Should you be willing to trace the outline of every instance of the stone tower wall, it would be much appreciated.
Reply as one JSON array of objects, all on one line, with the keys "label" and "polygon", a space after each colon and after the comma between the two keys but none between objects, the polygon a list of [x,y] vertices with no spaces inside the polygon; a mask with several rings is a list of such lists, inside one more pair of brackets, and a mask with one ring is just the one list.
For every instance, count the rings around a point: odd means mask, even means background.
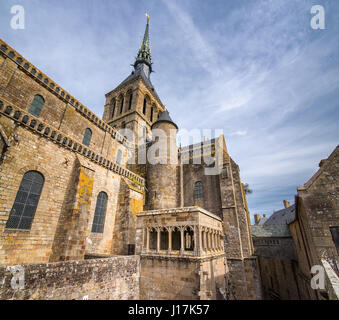
[{"label": "stone tower wall", "polygon": [[[179,193],[177,176],[178,170],[177,171],[178,165],[177,163],[170,164],[174,159],[178,160],[178,151],[176,143],[176,129],[174,125],[166,122],[155,123],[153,127],[154,130],[159,129],[164,131],[165,136],[160,138],[157,144],[163,146],[166,154],[159,153],[159,161],[163,160],[165,164],[152,164],[148,163],[147,168],[147,187],[148,193],[147,204],[148,210],[164,209],[177,207],[178,199],[180,197]],[[151,149],[154,145],[153,143],[150,147]]]}]

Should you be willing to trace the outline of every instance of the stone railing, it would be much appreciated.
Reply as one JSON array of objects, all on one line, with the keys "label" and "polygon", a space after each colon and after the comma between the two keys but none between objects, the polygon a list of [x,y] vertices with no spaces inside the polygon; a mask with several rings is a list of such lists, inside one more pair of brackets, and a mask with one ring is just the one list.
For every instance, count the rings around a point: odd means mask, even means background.
[{"label": "stone railing", "polygon": [[59,86],[51,79],[32,64],[26,60],[17,52],[1,39],[0,40],[0,53],[7,57],[16,63],[20,69],[35,80],[35,81],[55,95],[61,100],[66,103],[72,106],[83,116],[92,122],[101,129],[109,133],[120,142],[130,148],[134,148],[134,144],[130,142],[113,128],[93,113],[86,107],[77,100],[66,91]]},{"label": "stone railing", "polygon": [[144,179],[138,175],[107,159],[100,154],[95,152],[86,146],[76,141],[57,129],[47,124],[20,108],[15,106],[3,103],[3,98],[0,102],[0,113],[13,120],[17,123],[55,143],[60,145],[73,152],[80,154],[99,165],[120,175],[130,180],[134,186],[141,190],[145,184]]},{"label": "stone railing", "polygon": [[206,226],[201,226],[192,224],[190,225],[185,224],[183,225],[172,225],[158,226],[160,225],[148,226],[144,231],[144,241],[145,245],[143,247],[142,253],[161,253],[170,254],[191,255],[198,256],[219,253],[223,252],[223,235],[221,230],[217,230]]},{"label": "stone railing", "polygon": [[215,215],[199,207],[185,207],[181,208],[163,209],[141,212],[137,214],[139,227],[137,233],[139,234],[141,254],[151,255],[156,254],[178,256],[208,256],[224,253],[224,243],[223,239],[224,235],[222,227],[222,220]]}]

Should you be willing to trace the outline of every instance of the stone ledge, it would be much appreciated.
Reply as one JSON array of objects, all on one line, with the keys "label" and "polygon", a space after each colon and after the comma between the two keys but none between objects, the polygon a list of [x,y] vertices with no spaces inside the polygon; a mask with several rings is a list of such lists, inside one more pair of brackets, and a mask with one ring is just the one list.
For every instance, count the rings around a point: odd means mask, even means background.
[{"label": "stone ledge", "polygon": [[[98,154],[88,147],[78,142],[66,135],[61,131],[33,116],[19,107],[13,106],[13,104],[9,104],[5,99],[1,98],[0,104],[0,114],[7,117],[31,131],[38,134],[43,137],[75,153],[80,154],[95,163],[124,177],[132,181],[137,181],[140,185],[141,190],[145,183],[144,179],[136,174],[107,159],[100,154]],[[6,101],[7,106],[5,107],[1,102]]]},{"label": "stone ledge", "polygon": [[169,214],[191,213],[198,212],[202,213],[206,215],[219,221],[223,220],[219,217],[200,207],[194,206],[196,207],[185,207],[179,208],[161,209],[157,210],[143,211],[138,213],[137,216],[151,216]]}]

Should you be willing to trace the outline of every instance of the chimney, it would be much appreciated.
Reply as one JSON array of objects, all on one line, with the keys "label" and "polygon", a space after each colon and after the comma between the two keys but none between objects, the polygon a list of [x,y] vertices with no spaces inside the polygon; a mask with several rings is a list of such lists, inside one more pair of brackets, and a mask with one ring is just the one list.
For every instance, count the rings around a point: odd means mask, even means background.
[{"label": "chimney", "polygon": [[287,208],[291,206],[292,205],[288,202],[290,201],[284,200],[283,200],[284,207]]},{"label": "chimney", "polygon": [[260,214],[255,214],[254,217],[255,224],[258,224],[260,222],[261,218]]}]

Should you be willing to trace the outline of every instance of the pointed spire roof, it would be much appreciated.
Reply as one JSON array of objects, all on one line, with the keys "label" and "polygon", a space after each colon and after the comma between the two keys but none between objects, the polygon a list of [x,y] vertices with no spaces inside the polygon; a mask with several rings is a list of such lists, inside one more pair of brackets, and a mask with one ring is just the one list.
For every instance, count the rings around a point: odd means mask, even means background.
[{"label": "pointed spire roof", "polygon": [[142,63],[146,64],[149,68],[151,73],[152,71],[151,51],[151,47],[149,37],[149,17],[147,13],[146,12],[147,22],[143,40],[137,55],[136,60],[134,64],[134,68],[136,69],[137,65]]}]

